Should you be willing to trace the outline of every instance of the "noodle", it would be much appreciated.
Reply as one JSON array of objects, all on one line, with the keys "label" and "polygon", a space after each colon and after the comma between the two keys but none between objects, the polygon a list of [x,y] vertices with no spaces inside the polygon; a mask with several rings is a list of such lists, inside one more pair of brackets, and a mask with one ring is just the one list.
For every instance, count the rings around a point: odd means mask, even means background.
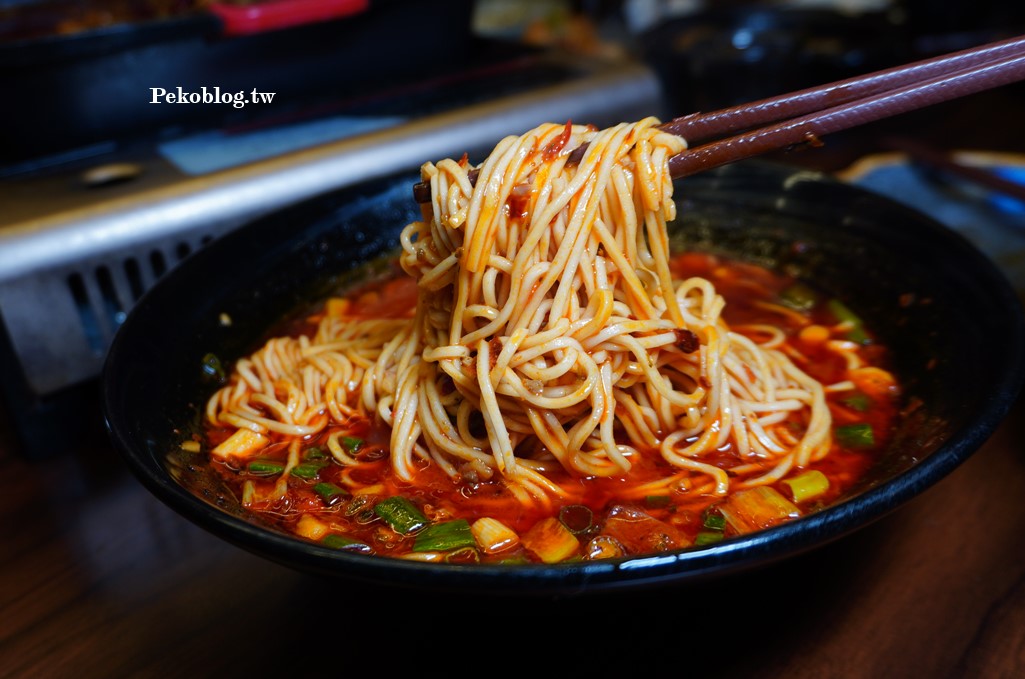
[{"label": "noodle", "polygon": [[[548,124],[500,142],[482,165],[474,185],[467,162],[447,160],[421,168],[432,194],[421,219],[402,231],[399,264],[419,285],[415,314],[409,318],[365,318],[346,309],[325,316],[314,338],[278,337],[236,366],[233,380],[210,399],[206,413],[211,424],[301,437],[360,419],[380,418],[390,429],[388,452],[394,475],[415,485],[418,469],[433,464],[457,482],[467,475],[500,480],[521,503],[545,506],[574,494],[570,478],[627,476],[640,454],[660,454],[673,472],[623,496],[658,488],[698,489],[724,495],[734,489],[771,483],[829,453],[832,421],[823,385],[800,370],[780,348],[781,334],[768,325],[750,330],[762,344],[731,330],[720,316],[725,303],[711,282],[702,278],[672,280],[667,223],[676,217],[668,159],[685,148],[683,139],[658,130],[656,119],[602,129]],[[358,464],[333,435],[327,441],[334,460],[343,465]],[[585,143],[588,149],[578,164],[569,163],[569,152]],[[719,450],[732,449],[733,466],[724,468]]]}]

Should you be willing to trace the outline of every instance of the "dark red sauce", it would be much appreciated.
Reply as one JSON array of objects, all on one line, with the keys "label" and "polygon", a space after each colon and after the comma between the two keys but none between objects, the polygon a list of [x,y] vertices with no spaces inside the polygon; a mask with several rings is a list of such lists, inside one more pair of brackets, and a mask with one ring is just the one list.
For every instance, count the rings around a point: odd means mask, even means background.
[{"label": "dark red sauce", "polygon": [[[330,526],[326,534],[340,539],[313,538],[335,547],[388,556],[409,556],[420,531],[405,536],[395,531],[374,509],[385,498],[403,496],[434,525],[464,518],[469,525],[481,517],[495,518],[521,537],[519,543],[490,555],[478,547],[419,552],[418,558],[457,561],[539,561],[543,557],[528,547],[543,521],[560,519],[560,507],[525,506],[498,482],[481,480],[466,472],[456,483],[436,467],[422,464],[413,487],[392,475],[388,452],[389,431],[369,417],[357,417],[343,427],[334,424],[303,442],[304,456],[314,455],[314,462],[324,462],[313,478],[288,477],[285,497],[264,501],[281,477],[252,474],[243,466],[211,461],[210,468],[241,499],[247,481],[255,492],[246,509],[261,521],[290,533],[303,532],[299,521]],[[712,494],[672,492],[622,499],[632,485],[669,476],[676,471],[655,451],[643,451],[627,478],[572,478],[565,471],[549,474],[563,485],[578,490],[572,503],[563,509],[561,526],[574,536],[577,545],[566,558],[599,558],[661,551],[727,539],[739,531],[719,511],[728,499]],[[707,255],[690,253],[673,258],[671,269],[676,280],[698,275],[711,281],[727,302],[723,318],[739,333],[750,325],[767,324],[785,329],[792,360],[807,373],[827,385],[844,379],[846,361],[819,342],[804,338],[798,331],[806,325],[837,326],[837,320],[822,303],[799,313],[781,303],[781,295],[794,281],[763,268]],[[793,505],[803,515],[829,505],[850,490],[865,474],[889,440],[896,422],[898,393],[896,385],[873,385],[869,379],[865,389],[828,396],[834,427],[870,428],[872,444],[844,447],[842,437],[835,436],[831,454],[804,469],[792,470],[790,477],[815,469],[828,479],[828,489]],[[414,313],[417,291],[413,279],[400,275],[364,285],[348,293],[349,312],[368,317],[400,317]],[[359,442],[352,455],[362,462],[358,467],[344,467],[332,460],[325,441],[337,431]],[[326,498],[316,490],[321,483],[349,489],[355,486],[371,487],[372,493]],[[870,340],[859,352],[866,362],[885,369],[886,348]],[[313,332],[324,311],[315,311],[275,335]],[[738,463],[729,445],[702,460],[728,469]],[[288,442],[273,443],[261,452],[260,459],[285,460]],[[210,428],[203,443],[212,448],[232,432]],[[779,482],[770,487],[787,501],[793,499],[789,485]]]}]

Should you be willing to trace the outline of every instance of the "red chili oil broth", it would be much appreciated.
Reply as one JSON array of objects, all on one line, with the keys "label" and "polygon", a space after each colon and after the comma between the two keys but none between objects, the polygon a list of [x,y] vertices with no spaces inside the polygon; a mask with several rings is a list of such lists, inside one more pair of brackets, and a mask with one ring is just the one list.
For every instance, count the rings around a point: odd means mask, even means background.
[{"label": "red chili oil broth", "polygon": [[[303,451],[320,448],[329,460],[314,480],[289,476],[286,497],[269,502],[255,501],[247,509],[258,521],[291,533],[304,512],[331,524],[331,532],[368,546],[364,551],[387,556],[401,556],[411,551],[415,536],[402,536],[389,529],[371,510],[375,502],[398,494],[412,501],[433,523],[463,518],[470,523],[481,517],[493,517],[521,535],[542,519],[559,513],[560,506],[554,501],[550,510],[523,506],[497,479],[482,481],[468,474],[457,484],[435,466],[423,465],[413,487],[393,475],[387,451],[390,433],[386,426],[368,417],[340,427],[334,424],[303,442]],[[650,517],[655,537],[644,535],[617,539],[642,553],[687,546],[707,531],[706,518],[724,498],[714,495],[679,492],[619,501],[631,485],[668,476],[676,471],[653,449],[634,458],[629,478],[574,478],[560,470],[549,475],[562,485],[571,484],[579,491],[572,504],[589,508],[596,524],[579,534],[581,548],[573,558],[582,558],[587,540],[603,532],[602,522],[612,507]],[[744,332],[744,326],[758,324],[774,325],[786,331],[793,361],[803,370],[826,385],[843,379],[844,360],[835,354],[801,341],[790,314],[779,312],[781,292],[795,281],[759,266],[698,253],[674,256],[670,266],[675,280],[698,276],[709,279],[726,301],[723,317],[733,330]],[[809,466],[829,478],[829,490],[798,506],[803,514],[826,507],[841,497],[864,476],[893,433],[897,416],[896,388],[885,398],[875,398],[866,410],[844,403],[851,393],[826,394],[835,426],[864,422],[872,427],[874,446],[847,450],[834,438],[831,454]],[[415,282],[396,268],[389,275],[358,286],[346,294],[348,314],[370,317],[412,316],[417,294]],[[259,496],[273,488],[279,477],[262,477],[247,472],[245,466],[213,461],[208,466],[237,497],[241,497],[243,483],[252,480]],[[363,442],[355,455],[363,464],[348,469],[333,461],[325,443],[338,430]],[[316,483],[328,482],[346,489],[345,476],[362,484],[381,486],[373,495],[347,497],[330,505],[313,490]],[[274,330],[271,336],[313,334],[326,309],[323,302],[319,307]],[[537,557],[520,546],[491,556],[475,550],[462,550],[454,560],[493,561],[536,561]],[[869,364],[886,369],[887,349],[873,341],[861,351]],[[738,463],[729,445],[702,460],[726,469]],[[801,314],[812,323],[834,326],[837,322],[821,304]],[[205,446],[210,450],[232,432],[211,426],[206,432]],[[286,460],[287,445],[270,444],[259,458]],[[789,499],[790,491],[782,482],[772,486]],[[648,523],[618,522],[638,529]],[[734,534],[727,525],[721,537]]]}]

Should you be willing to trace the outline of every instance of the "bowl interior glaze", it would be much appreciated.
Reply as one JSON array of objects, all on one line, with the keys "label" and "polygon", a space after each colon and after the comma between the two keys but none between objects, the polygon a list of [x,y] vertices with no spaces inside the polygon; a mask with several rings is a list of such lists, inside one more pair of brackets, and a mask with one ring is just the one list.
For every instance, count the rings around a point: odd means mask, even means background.
[{"label": "bowl interior glaze", "polygon": [[420,213],[410,194],[415,175],[404,175],[326,195],[259,219],[194,254],[145,295],[127,317],[110,350],[102,377],[104,415],[113,442],[139,480],[163,502],[200,526],[238,546],[285,565],[318,574],[415,587],[569,593],[707,578],[771,563],[830,542],[883,516],[948,474],[983,444],[1006,414],[1020,390],[1024,373],[1025,324],[1020,300],[994,265],[965,239],[923,215],[877,195],[818,175],[761,162],[744,162],[677,182],[678,217],[671,229],[674,246],[724,254],[797,274],[848,303],[892,350],[908,412],[892,444],[861,485],[831,507],[780,526],[706,547],[617,560],[543,565],[437,565],[334,551],[266,528],[247,517],[230,495],[200,477],[203,499],[184,488],[174,477],[198,473],[178,447],[197,423],[212,385],[204,381],[201,363],[210,351],[227,363],[256,349],[280,320],[337,287],[355,266],[395,249],[399,230]]}]

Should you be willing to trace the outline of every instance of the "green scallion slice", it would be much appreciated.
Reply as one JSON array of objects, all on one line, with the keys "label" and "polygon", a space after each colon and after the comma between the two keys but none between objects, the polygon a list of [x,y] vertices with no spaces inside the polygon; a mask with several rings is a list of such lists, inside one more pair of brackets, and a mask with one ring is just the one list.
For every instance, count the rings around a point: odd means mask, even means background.
[{"label": "green scallion slice", "polygon": [[261,460],[257,459],[249,462],[247,468],[251,474],[263,476],[271,476],[281,474],[284,469],[284,464],[271,460]]},{"label": "green scallion slice", "polygon": [[817,470],[808,470],[791,478],[785,479],[781,482],[790,490],[794,502],[800,503],[812,499],[821,495],[829,489],[829,481],[825,474]]},{"label": "green scallion slice", "polygon": [[320,541],[323,545],[333,549],[344,549],[356,551],[369,551],[369,546],[362,542],[342,535],[334,534],[328,534]]},{"label": "green scallion slice", "polygon": [[214,353],[207,353],[202,359],[201,364],[201,368],[204,378],[208,379],[212,379],[222,384],[226,379],[225,371],[219,358]]},{"label": "green scallion slice", "polygon": [[827,304],[829,310],[838,321],[850,324],[850,328],[845,334],[847,340],[861,344],[867,343],[870,340],[864,328],[862,319],[858,316],[839,300],[831,299]]},{"label": "green scallion slice", "polygon": [[804,283],[797,282],[780,292],[780,299],[783,304],[789,307],[797,310],[806,311],[814,307],[818,300],[818,294]]},{"label": "green scallion slice", "polygon": [[848,407],[858,412],[866,412],[871,406],[872,401],[868,396],[860,392],[858,392],[841,400],[842,403]]},{"label": "green scallion slice", "polygon": [[321,447],[317,446],[314,446],[309,448],[304,452],[303,459],[308,461],[315,460],[324,460],[328,457]]},{"label": "green scallion slice", "polygon": [[465,547],[449,552],[445,556],[445,562],[450,563],[464,564],[471,563],[480,563],[480,552],[474,547]]},{"label": "green scallion slice", "polygon": [[866,448],[873,447],[875,443],[873,431],[871,425],[866,423],[859,423],[836,427],[835,434],[838,440],[844,447],[851,448]]},{"label": "green scallion slice", "polygon": [[316,478],[319,474],[320,470],[327,466],[327,462],[316,461],[312,462],[305,462],[296,466],[291,469],[290,474],[299,478],[310,480]]},{"label": "green scallion slice", "polygon": [[576,535],[587,532],[593,526],[593,512],[587,507],[583,505],[568,505],[560,509],[558,517],[560,522],[572,533]]},{"label": "green scallion slice", "polygon": [[694,541],[694,546],[705,546],[710,544],[714,544],[720,541],[724,538],[724,534],[722,532],[714,531],[702,531],[697,534]]},{"label": "green scallion slice", "polygon": [[[372,502],[370,495],[355,495],[352,499],[344,508],[344,514],[350,517],[355,516],[364,510],[368,509],[368,505]],[[370,512],[373,516],[373,511],[371,508]]]},{"label": "green scallion slice", "polygon": [[385,521],[397,532],[404,534],[410,534],[426,526],[429,522],[420,510],[408,499],[398,496],[394,496],[378,502],[374,507],[374,513]]},{"label": "green scallion slice", "polygon": [[703,527],[710,530],[717,531],[724,531],[726,524],[726,520],[724,516],[718,512],[710,511],[705,514],[703,521]]},{"label": "green scallion slice", "polygon": [[644,501],[646,506],[650,508],[662,508],[670,505],[671,499],[669,495],[647,495]]},{"label": "green scallion slice", "polygon": [[313,486],[313,490],[328,504],[333,504],[342,499],[351,495],[348,491],[334,484],[326,482],[320,482]]},{"label": "green scallion slice", "polygon": [[455,520],[428,526],[417,535],[412,549],[414,552],[435,551],[441,551],[445,552],[459,549],[476,547],[476,543],[467,520],[463,519]]},{"label": "green scallion slice", "polygon": [[361,449],[364,443],[363,439],[356,437],[345,436],[340,439],[343,446],[351,453],[356,453]]}]

